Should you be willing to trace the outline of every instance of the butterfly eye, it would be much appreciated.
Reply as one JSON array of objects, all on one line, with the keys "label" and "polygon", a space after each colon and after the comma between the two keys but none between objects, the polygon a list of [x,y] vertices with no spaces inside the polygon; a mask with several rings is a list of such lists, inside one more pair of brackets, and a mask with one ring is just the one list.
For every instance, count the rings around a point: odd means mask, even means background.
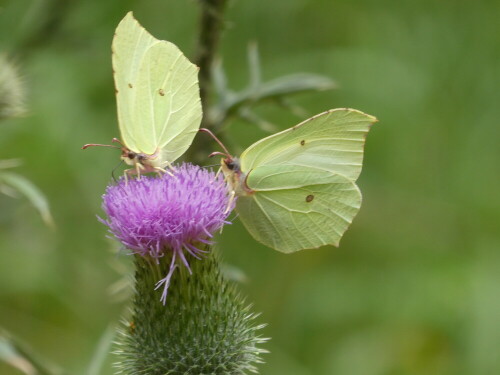
[{"label": "butterfly eye", "polygon": [[237,172],[241,171],[240,170],[240,165],[238,160],[229,159],[225,159],[225,164],[229,170]]},{"label": "butterfly eye", "polygon": [[132,152],[128,152],[127,157],[130,159],[134,159],[136,156],[136,154]]}]

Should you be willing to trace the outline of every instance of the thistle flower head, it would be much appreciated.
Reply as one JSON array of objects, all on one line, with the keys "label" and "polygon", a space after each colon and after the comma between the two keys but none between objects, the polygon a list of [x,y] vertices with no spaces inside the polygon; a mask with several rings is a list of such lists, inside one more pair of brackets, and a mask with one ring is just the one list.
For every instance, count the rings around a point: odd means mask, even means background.
[{"label": "thistle flower head", "polygon": [[226,186],[222,177],[218,177],[212,172],[190,164],[183,164],[175,168],[173,175],[165,174],[160,177],[145,177],[126,181],[122,178],[117,184],[109,185],[103,197],[103,208],[108,218],[100,220],[108,226],[111,234],[133,253],[156,260],[165,256],[171,256],[170,270],[164,279],[158,281],[156,288],[164,287],[161,300],[165,303],[168,288],[172,274],[179,262],[190,268],[185,254],[188,253],[197,258],[202,256],[204,244],[211,244],[212,235],[228,223],[226,219],[234,205],[229,199]]}]

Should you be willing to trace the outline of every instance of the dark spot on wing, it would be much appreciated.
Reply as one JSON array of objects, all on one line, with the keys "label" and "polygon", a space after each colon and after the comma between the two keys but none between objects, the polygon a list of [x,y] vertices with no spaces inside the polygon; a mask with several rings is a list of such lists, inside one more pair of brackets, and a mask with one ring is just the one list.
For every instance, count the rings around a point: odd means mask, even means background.
[{"label": "dark spot on wing", "polygon": [[133,88],[133,85],[130,83],[128,83],[128,86],[129,88]]},{"label": "dark spot on wing", "polygon": [[164,90],[160,88],[159,91],[158,90],[160,96],[164,96],[165,94]]},{"label": "dark spot on wing", "polygon": [[305,199],[307,203],[308,201],[308,203],[312,201],[314,199],[314,195],[310,194],[312,195],[308,195]]},{"label": "dark spot on wing", "polygon": [[303,146],[304,146],[306,142],[304,141],[306,140],[303,140],[299,143]]}]

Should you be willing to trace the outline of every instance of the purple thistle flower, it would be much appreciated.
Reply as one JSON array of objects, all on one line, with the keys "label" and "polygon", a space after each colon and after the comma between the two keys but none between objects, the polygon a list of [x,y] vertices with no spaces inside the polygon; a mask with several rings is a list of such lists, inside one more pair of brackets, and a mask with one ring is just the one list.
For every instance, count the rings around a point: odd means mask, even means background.
[{"label": "purple thistle flower", "polygon": [[164,287],[161,300],[165,304],[170,279],[179,261],[191,272],[185,252],[199,259],[205,251],[200,248],[205,244],[213,244],[210,239],[217,230],[221,229],[224,224],[228,224],[227,217],[234,207],[234,201],[230,205],[228,191],[222,176],[216,177],[214,173],[191,164],[182,164],[176,168],[173,176],[165,174],[161,177],[144,177],[127,181],[122,178],[118,183],[107,187],[102,206],[107,216],[107,220],[99,219],[109,227],[109,231],[128,249],[139,256],[154,258],[158,264],[159,259],[167,254],[172,256],[168,274],[156,284],[156,288]]}]

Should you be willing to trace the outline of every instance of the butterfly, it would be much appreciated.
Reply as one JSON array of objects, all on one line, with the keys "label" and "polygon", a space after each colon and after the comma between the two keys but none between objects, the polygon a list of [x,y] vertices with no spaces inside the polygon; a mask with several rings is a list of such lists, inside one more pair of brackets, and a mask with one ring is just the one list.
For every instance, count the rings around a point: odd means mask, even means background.
[{"label": "butterfly", "polygon": [[365,139],[371,125],[377,121],[374,117],[353,109],[333,109],[317,115],[293,127],[260,140],[249,147],[237,158],[230,155],[224,147],[225,153],[213,153],[225,155],[220,164],[232,194],[237,197],[236,210],[242,222],[250,234],[258,241],[271,248],[286,253],[328,245],[338,246],[341,238],[360,208],[362,198],[361,193],[355,182],[361,172]]},{"label": "butterfly", "polygon": [[175,45],[170,42],[156,39],[143,28],[130,11],[119,24],[115,32],[112,44],[112,62],[117,104],[118,119],[121,136],[121,141],[114,137],[113,142],[118,142],[121,146],[94,144],[86,144],[83,148],[94,146],[112,147],[121,149],[121,159],[134,168],[128,171],[137,173],[165,171],[165,167],[169,166],[184,153],[191,144],[200,126],[202,113],[198,81],[198,67],[190,62]]}]

